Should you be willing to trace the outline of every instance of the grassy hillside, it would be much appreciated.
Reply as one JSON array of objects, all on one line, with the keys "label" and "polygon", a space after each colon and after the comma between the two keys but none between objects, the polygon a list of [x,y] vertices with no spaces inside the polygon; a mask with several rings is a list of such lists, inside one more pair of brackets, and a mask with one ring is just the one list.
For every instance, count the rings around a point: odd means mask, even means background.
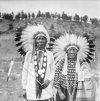
[{"label": "grassy hillside", "polygon": [[[64,34],[66,32],[72,31],[71,32],[79,34],[88,33],[91,37],[95,39],[96,47],[96,62],[98,58],[98,54],[100,51],[100,26],[96,26],[92,24],[88,23],[77,22],[73,21],[62,20],[42,18],[34,18],[36,19],[33,19],[29,20],[31,19],[23,20],[11,21],[3,20],[0,24],[0,32],[3,32],[0,35],[0,60],[4,59],[9,60],[13,57],[16,58],[20,57],[19,53],[17,52],[17,48],[15,46],[14,37],[16,36],[14,36],[16,28],[17,28],[24,25],[25,23],[29,22],[34,23],[36,22],[41,23],[46,26],[47,29],[50,35],[52,36],[56,35],[60,33]],[[11,30],[9,30],[9,24],[12,24],[13,25],[13,29]],[[50,27],[53,25],[53,28]]]},{"label": "grassy hillside", "polygon": [[[32,23],[39,22],[37,23],[41,22],[44,26],[45,25],[50,35],[54,36],[55,35],[60,33],[65,34],[63,33],[68,32],[70,31],[74,33],[81,34],[85,33],[89,33],[90,36],[96,39],[97,48],[96,46],[97,51],[98,53],[100,49],[99,46],[100,30],[100,26],[95,26],[91,24],[87,23],[77,22],[73,21],[69,21],[65,20],[66,21],[61,20],[42,18],[37,18],[33,19],[29,20],[30,19],[24,20],[11,21],[13,22],[5,20],[3,20],[0,24],[0,33],[1,31],[0,38],[0,59],[1,59],[19,56],[19,55],[16,50],[17,50],[14,44],[15,44],[14,40],[14,36],[16,28],[17,28],[24,25],[26,22],[30,22]],[[13,29],[11,30],[9,30],[9,24],[12,24],[13,25]],[[51,30],[51,25],[53,25],[53,27]]]},{"label": "grassy hillside", "polygon": [[6,59],[9,60],[9,59],[14,57],[14,58],[19,56],[19,55],[15,46],[14,39],[14,35],[12,34],[8,34],[10,35],[1,35],[0,38],[0,59],[4,59],[2,60]]}]

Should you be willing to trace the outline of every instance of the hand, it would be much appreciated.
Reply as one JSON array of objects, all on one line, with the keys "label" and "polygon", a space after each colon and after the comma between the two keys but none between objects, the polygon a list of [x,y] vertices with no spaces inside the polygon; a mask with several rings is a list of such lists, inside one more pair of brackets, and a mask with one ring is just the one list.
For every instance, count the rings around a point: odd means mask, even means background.
[{"label": "hand", "polygon": [[25,99],[26,97],[26,90],[24,89],[23,88],[22,95]]},{"label": "hand", "polygon": [[62,101],[63,100],[65,99],[65,95],[63,93],[59,93],[59,95]]},{"label": "hand", "polygon": [[62,100],[65,99],[66,96],[64,94],[61,90],[62,89],[58,88],[58,93],[59,95]]},{"label": "hand", "polygon": [[42,89],[44,89],[49,85],[50,81],[51,80],[45,80],[43,84],[42,85]]}]

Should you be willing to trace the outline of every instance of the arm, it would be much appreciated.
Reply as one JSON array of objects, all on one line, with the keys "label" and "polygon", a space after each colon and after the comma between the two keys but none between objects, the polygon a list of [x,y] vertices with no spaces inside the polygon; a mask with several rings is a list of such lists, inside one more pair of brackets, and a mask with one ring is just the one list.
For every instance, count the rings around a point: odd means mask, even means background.
[{"label": "arm", "polygon": [[55,70],[54,58],[53,54],[50,54],[51,59],[50,66],[50,75],[49,80],[52,81],[54,80]]},{"label": "arm", "polygon": [[62,100],[65,99],[65,96],[63,92],[61,90],[59,86],[57,90],[59,95]]},{"label": "arm", "polygon": [[59,71],[61,71],[59,67],[57,68],[56,68],[54,80],[54,87],[56,88],[59,95],[62,100],[65,99],[65,96],[61,90],[60,85],[60,78],[61,74],[60,76],[61,72]]},{"label": "arm", "polygon": [[56,67],[54,79],[54,83],[53,83],[55,88],[57,89],[60,88],[60,75],[59,66],[57,69]]}]

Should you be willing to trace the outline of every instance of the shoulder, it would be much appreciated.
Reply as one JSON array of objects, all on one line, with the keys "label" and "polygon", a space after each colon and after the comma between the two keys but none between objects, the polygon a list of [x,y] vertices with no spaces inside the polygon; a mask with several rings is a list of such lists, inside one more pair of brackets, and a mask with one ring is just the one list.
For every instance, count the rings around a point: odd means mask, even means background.
[{"label": "shoulder", "polygon": [[52,52],[47,50],[47,54],[51,56],[53,56],[53,53]]},{"label": "shoulder", "polygon": [[82,69],[85,69],[90,68],[90,64],[88,63],[83,63],[81,66]]},{"label": "shoulder", "polygon": [[27,60],[32,54],[32,52],[30,51],[28,51],[25,56],[25,60]]},{"label": "shoulder", "polygon": [[31,50],[30,52],[29,50],[26,54],[26,56],[28,56],[32,54]]}]

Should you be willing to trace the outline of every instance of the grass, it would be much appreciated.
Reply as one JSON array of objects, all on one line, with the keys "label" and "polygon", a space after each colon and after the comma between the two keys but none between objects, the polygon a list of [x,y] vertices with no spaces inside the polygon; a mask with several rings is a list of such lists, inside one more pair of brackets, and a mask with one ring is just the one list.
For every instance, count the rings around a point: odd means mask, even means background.
[{"label": "grass", "polygon": [[21,79],[21,70],[22,72],[21,63],[19,62],[15,62],[15,64],[14,65],[9,79],[7,83],[7,75],[9,67],[7,66],[9,66],[9,62],[7,61],[8,62],[3,62],[3,60],[1,64],[0,62],[1,65],[0,66],[1,67],[0,70],[0,101],[24,101],[24,97],[23,99],[22,94]]},{"label": "grass", "polygon": [[[14,32],[10,32],[9,30],[9,35],[7,31],[6,34],[4,34],[0,35],[0,101],[24,101],[24,100],[22,96],[21,78],[22,65],[20,60],[15,62],[14,67],[13,67],[8,83],[7,80],[7,72],[8,74],[10,59],[11,61],[12,57],[15,59],[20,57],[19,53],[17,52],[17,48],[15,47],[14,38]],[[69,30],[70,26],[71,24],[71,27],[74,29],[72,30],[77,30],[77,32],[82,32],[82,28],[84,30],[90,31],[92,29],[92,25],[86,24],[82,24],[82,26],[79,24],[77,24],[74,22],[65,21],[65,22],[57,20],[51,19],[38,19],[40,18],[32,20],[34,22],[41,21],[39,22],[43,21],[42,22],[47,28],[49,30],[52,23],[54,25],[55,29],[56,32],[60,32],[64,33],[62,32]],[[98,55],[100,52],[100,38],[97,38],[96,41],[96,63],[95,61],[96,65],[99,58],[100,61],[100,57],[98,57]],[[8,30],[8,26],[9,22],[5,21],[4,20],[1,24],[0,22],[0,31],[3,32]],[[14,31],[18,26],[22,26],[23,25],[25,21],[16,21],[12,24],[14,25]],[[97,66],[93,63],[92,64],[94,65],[91,65],[93,68]],[[99,34],[97,33],[99,36],[100,34],[99,32]]]}]

